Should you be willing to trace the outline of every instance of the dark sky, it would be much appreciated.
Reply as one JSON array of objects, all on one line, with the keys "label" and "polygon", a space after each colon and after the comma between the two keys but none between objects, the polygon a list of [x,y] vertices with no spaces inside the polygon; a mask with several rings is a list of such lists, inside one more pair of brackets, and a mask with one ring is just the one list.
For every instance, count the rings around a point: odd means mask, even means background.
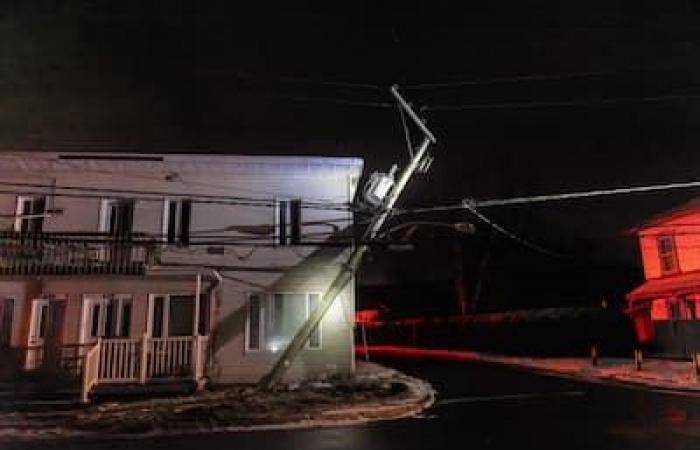
[{"label": "dark sky", "polygon": [[[385,88],[395,82],[403,86],[476,80],[481,82],[445,88],[403,90],[416,105],[435,108],[426,116],[439,138],[431,174],[416,180],[408,191],[407,201],[416,204],[453,201],[465,196],[486,197],[700,179],[699,134],[700,100],[596,103],[601,99],[699,95],[700,8],[694,1],[487,1],[438,6],[430,2],[319,2],[322,6],[304,2],[265,3],[252,9],[231,1],[54,1],[4,0],[0,8],[0,146],[9,149],[71,148],[170,151],[204,150],[237,153],[348,155],[365,156],[369,169],[384,169],[394,160],[405,161],[406,153],[398,115],[394,109],[300,100],[312,98],[365,103],[391,101]],[[568,237],[592,237],[598,253],[634,263],[633,253],[619,232],[655,212],[687,199],[693,192],[628,197],[543,208],[523,208],[492,212],[493,216],[537,239],[553,241],[540,231],[549,227]],[[379,85],[382,89],[299,82],[288,78]],[[439,111],[439,105],[489,105],[467,110]],[[547,104],[560,101],[591,102],[557,106]]]}]

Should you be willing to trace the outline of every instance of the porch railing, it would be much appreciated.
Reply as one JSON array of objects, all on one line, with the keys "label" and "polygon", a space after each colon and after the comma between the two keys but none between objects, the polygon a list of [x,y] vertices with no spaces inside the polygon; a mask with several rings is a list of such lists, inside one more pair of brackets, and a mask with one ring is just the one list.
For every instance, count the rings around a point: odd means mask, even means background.
[{"label": "porch railing", "polygon": [[94,386],[98,383],[99,378],[100,360],[100,352],[101,346],[99,340],[88,352],[87,352],[83,366],[81,389],[81,401],[85,403],[89,401],[89,394]]},{"label": "porch railing", "polygon": [[196,346],[195,341],[196,337],[172,337],[170,338],[154,338],[149,340],[149,352],[147,372],[147,378],[178,377],[195,376],[193,363],[196,359],[196,355],[193,354]]},{"label": "porch railing", "polygon": [[146,266],[154,264],[158,246],[154,244],[153,238],[141,233],[122,235],[114,235],[106,233],[24,233],[1,231],[0,236],[0,275],[54,275],[111,274],[137,275],[145,273]]},{"label": "porch railing", "polygon": [[101,384],[126,383],[145,383],[150,381],[171,379],[182,380],[191,379],[199,384],[204,379],[208,338],[204,336],[195,336],[156,338],[149,338],[144,336],[140,339],[101,339],[86,351],[82,359],[82,376],[81,399],[85,400],[94,386]]},{"label": "porch railing", "polygon": [[132,339],[103,339],[100,344],[100,353],[98,379],[101,382],[135,382],[139,380],[140,344],[138,340]]}]

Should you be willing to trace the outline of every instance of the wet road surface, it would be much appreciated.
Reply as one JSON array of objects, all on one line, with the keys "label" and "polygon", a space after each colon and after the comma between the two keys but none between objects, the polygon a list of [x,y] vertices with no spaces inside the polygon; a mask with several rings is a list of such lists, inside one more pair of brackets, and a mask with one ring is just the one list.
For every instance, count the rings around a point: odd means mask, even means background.
[{"label": "wet road surface", "polygon": [[407,359],[382,359],[378,361],[410,374],[429,380],[439,392],[438,403],[421,418],[373,423],[369,425],[302,430],[201,434],[185,436],[165,436],[143,439],[91,440],[15,442],[0,442],[1,450],[30,449],[112,449],[116,450],[147,449],[180,450],[252,449],[256,450],[375,449],[533,449],[700,449],[700,398],[690,398],[621,387],[583,383],[533,374],[508,368],[463,362]]}]

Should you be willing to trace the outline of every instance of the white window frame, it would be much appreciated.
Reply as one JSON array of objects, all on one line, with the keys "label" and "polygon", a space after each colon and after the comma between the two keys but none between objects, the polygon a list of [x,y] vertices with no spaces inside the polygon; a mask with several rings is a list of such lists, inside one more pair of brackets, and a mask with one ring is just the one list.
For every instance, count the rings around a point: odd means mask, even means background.
[{"label": "white window frame", "polygon": [[[283,291],[281,292],[275,292],[267,295],[267,303],[269,310],[267,323],[271,331],[275,323],[275,309],[274,307],[275,295],[280,295],[284,296],[291,295],[304,295],[305,320],[309,319],[311,308],[311,296],[314,295],[318,296],[318,302],[320,303],[322,298],[322,294],[318,292],[305,292]],[[321,350],[323,347],[323,337],[322,326],[323,320],[321,320],[317,326],[318,332],[318,346],[311,346],[311,342],[309,338],[305,344],[305,348],[311,350]],[[267,343],[265,339],[262,346],[267,349]],[[262,319],[261,322],[265,322]]]},{"label": "white window frame", "polygon": [[[321,350],[323,345],[322,344],[322,324],[323,320],[321,320],[317,326],[318,340],[318,346],[311,346],[311,334],[307,341],[306,348],[313,350]],[[306,319],[310,318],[311,306],[311,296],[315,294],[318,298],[318,305],[320,305],[322,298],[322,293],[306,293]]]},{"label": "white window frame", "polygon": [[[123,201],[129,201],[129,199],[117,198],[102,198],[100,205],[100,210],[98,227],[98,231],[104,233],[108,233],[110,225],[111,219],[111,207],[113,204],[117,204]],[[133,203],[133,208],[132,213],[135,214],[136,210],[136,201],[132,199]],[[131,220],[132,220],[130,227],[133,231],[134,220],[133,214]]]},{"label": "white window frame", "polygon": [[[245,349],[246,353],[257,353],[266,349],[265,318],[265,295],[261,293],[249,293],[246,298],[247,310],[245,326]],[[254,348],[250,347],[250,334],[251,328],[250,317],[252,305],[251,300],[252,297],[257,297],[259,309],[258,324],[258,347]]]},{"label": "white window frame", "polygon": [[[96,337],[104,338],[107,326],[106,319],[106,309],[110,301],[116,300],[116,316],[115,331],[120,334],[123,321],[124,304],[131,304],[131,311],[129,336],[111,336],[109,339],[130,338],[134,322],[133,318],[134,310],[134,304],[133,295],[129,294],[82,294],[82,301],[83,306],[82,315],[81,338],[82,343],[98,338]],[[100,310],[98,320],[98,325],[97,336],[92,336],[92,328],[94,307],[95,303],[100,305]]]},{"label": "white window frame", "polygon": [[[172,198],[168,197],[163,200],[163,216],[161,222],[161,230],[162,236],[161,240],[166,244],[173,245],[184,245],[181,238],[182,230],[182,206],[183,202],[188,201],[190,202],[190,228],[189,235],[192,236],[192,207],[193,205],[191,200],[184,198]],[[170,205],[175,203],[175,240],[172,242],[168,242],[168,228],[170,228]]]},{"label": "white window frame", "polygon": [[[31,206],[30,210],[33,214],[34,206],[34,202],[39,198],[44,196],[18,195],[17,200],[15,216],[14,231],[19,233],[21,230],[23,221],[28,220],[33,220],[33,218],[24,218],[24,204],[28,202]],[[42,223],[44,219],[42,216]]]},{"label": "white window frame", "polygon": [[103,232],[108,232],[111,219],[111,205],[117,202],[117,199],[110,199],[106,198],[101,200],[100,207],[99,223],[98,227],[98,231]]},{"label": "white window frame", "polygon": [[[291,218],[292,214],[292,202],[296,200],[302,201],[300,197],[275,197],[273,203],[274,203],[273,224],[273,238],[275,246],[288,246],[295,245],[291,243],[292,226],[292,222]],[[283,208],[282,209],[283,204],[285,207],[284,209],[286,218],[285,227],[285,231],[286,243],[280,243],[282,226],[280,218]],[[300,216],[299,231],[300,237],[303,241],[304,224],[303,219],[303,207]]]},{"label": "white window frame", "polygon": [[[665,275],[678,273],[680,269],[675,238],[672,234],[662,235],[657,237],[657,249],[659,258],[660,272]],[[670,244],[670,251],[662,254],[662,241],[667,240]],[[670,258],[673,266],[669,269],[664,268],[664,262],[665,258]]]},{"label": "white window frame", "polygon": [[[155,297],[164,297],[163,308],[162,329],[161,338],[173,337],[170,334],[169,318],[170,314],[170,301],[171,297],[184,296],[192,296],[194,301],[193,308],[197,308],[198,304],[195,292],[171,292],[165,293],[148,294],[148,312],[146,332],[148,337],[153,337],[153,321],[155,313]],[[192,315],[194,326],[198,331],[198,323],[194,323],[196,317],[194,309]],[[192,331],[186,336],[193,336]]]}]

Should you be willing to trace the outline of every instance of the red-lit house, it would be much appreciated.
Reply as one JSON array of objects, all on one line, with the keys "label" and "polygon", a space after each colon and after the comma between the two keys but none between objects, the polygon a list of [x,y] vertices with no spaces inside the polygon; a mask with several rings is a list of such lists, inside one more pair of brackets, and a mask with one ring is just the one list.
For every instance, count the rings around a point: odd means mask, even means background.
[{"label": "red-lit house", "polygon": [[638,235],[641,254],[644,268],[645,282],[627,294],[628,312],[633,320],[638,341],[647,346],[650,351],[660,355],[683,357],[700,350],[700,244],[700,198],[679,207],[658,215],[632,231]]}]

